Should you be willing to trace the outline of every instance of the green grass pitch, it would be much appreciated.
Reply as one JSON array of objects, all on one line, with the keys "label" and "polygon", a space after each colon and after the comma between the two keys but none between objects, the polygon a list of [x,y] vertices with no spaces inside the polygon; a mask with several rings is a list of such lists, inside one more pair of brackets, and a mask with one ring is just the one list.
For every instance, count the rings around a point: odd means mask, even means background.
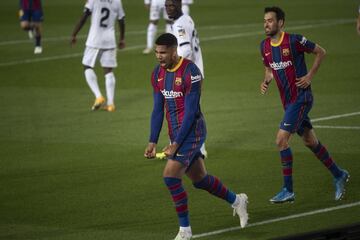
[{"label": "green grass pitch", "polygon": [[[93,97],[85,82],[81,61],[88,24],[80,33],[81,37],[74,49],[69,46],[69,37],[82,12],[84,1],[62,0],[43,1],[45,13],[43,55],[33,55],[33,44],[20,28],[17,16],[18,0],[1,0],[0,9],[0,239],[92,240],[99,239],[172,239],[178,231],[176,215],[161,176],[165,161],[144,159],[143,154],[149,136],[149,121],[152,104],[150,74],[157,61],[153,55],[145,56],[140,53],[145,46],[148,15],[141,0],[123,0],[126,16],[126,37],[127,49],[118,52],[116,96],[116,113],[90,112]],[[197,0],[190,10],[199,31],[204,60],[206,78],[203,86],[202,105],[208,128],[207,149],[210,157],[206,160],[208,171],[220,177],[227,186],[238,192],[246,192],[249,197],[249,224],[312,211],[360,202],[360,116],[356,115],[317,122],[313,125],[351,128],[316,128],[317,136],[329,149],[336,162],[351,173],[351,177],[344,200],[335,203],[332,177],[296,136],[290,143],[294,154],[294,186],[297,197],[294,204],[272,205],[267,200],[280,189],[282,182],[279,156],[275,144],[275,134],[282,116],[280,99],[275,83],[271,85],[269,95],[260,96],[259,85],[263,78],[263,68],[259,52],[259,44],[263,37],[263,8],[268,5],[280,5],[287,14],[285,30],[302,34],[327,49],[327,56],[313,81],[315,101],[310,117],[314,119],[360,111],[360,85],[359,78],[360,38],[354,29],[358,6],[356,1],[326,0],[299,1]],[[208,239],[263,239],[335,227],[360,222],[360,206],[252,227],[203,238]],[[192,227],[194,235],[238,226],[238,219],[232,217],[232,209],[222,201],[193,188],[187,179],[184,184],[188,192]],[[100,85],[104,90],[104,79],[101,69],[96,67]],[[165,123],[159,147],[167,143]],[[312,64],[313,56],[307,56],[308,63]],[[164,26],[162,21],[158,32],[163,32]]]}]

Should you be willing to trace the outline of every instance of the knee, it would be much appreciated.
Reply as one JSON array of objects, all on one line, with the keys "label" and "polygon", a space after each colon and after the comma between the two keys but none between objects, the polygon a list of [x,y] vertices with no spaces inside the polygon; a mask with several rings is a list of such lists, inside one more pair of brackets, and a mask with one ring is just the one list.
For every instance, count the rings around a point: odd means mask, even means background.
[{"label": "knee", "polygon": [[284,137],[279,137],[279,135],[276,139],[276,144],[279,150],[283,150],[288,148],[289,147],[288,142],[288,140]]},{"label": "knee", "polygon": [[313,139],[303,139],[303,142],[305,146],[311,149],[317,148],[315,147],[318,145],[318,141]]},{"label": "knee", "polygon": [[20,25],[20,26],[22,29],[28,31],[26,30],[30,30],[30,26],[29,23],[25,22],[21,22]]}]

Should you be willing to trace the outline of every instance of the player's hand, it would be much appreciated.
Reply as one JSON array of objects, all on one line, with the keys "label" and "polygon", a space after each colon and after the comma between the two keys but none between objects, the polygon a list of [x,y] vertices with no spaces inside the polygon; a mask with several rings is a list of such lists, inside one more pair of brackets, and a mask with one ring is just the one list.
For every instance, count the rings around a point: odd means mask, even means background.
[{"label": "player's hand", "polygon": [[149,158],[155,158],[156,154],[156,143],[152,143],[150,142],[146,148],[145,150],[144,157]]},{"label": "player's hand", "polygon": [[75,45],[77,41],[76,36],[71,36],[70,42],[71,46],[74,46]]},{"label": "player's hand", "polygon": [[172,143],[174,144],[171,144],[167,146],[163,149],[163,151],[167,157],[172,156],[173,156],[178,148],[178,144],[176,143]]},{"label": "player's hand", "polygon": [[311,78],[309,74],[308,74],[300,78],[298,78],[296,79],[296,83],[295,83],[297,87],[305,89],[306,88],[309,86],[310,86],[311,82]]},{"label": "player's hand", "polygon": [[125,42],[125,40],[120,40],[118,46],[119,49],[124,49],[126,45]]},{"label": "player's hand", "polygon": [[260,90],[261,94],[265,94],[267,92],[270,82],[271,81],[268,81],[264,80],[261,84],[260,86]]}]

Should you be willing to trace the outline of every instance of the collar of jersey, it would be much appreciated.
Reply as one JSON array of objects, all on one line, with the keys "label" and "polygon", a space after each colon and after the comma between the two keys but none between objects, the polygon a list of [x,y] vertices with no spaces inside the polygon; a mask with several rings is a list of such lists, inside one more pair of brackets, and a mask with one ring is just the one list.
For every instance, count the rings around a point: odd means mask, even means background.
[{"label": "collar of jersey", "polygon": [[285,33],[286,32],[282,32],[281,35],[280,40],[276,43],[272,43],[270,40],[271,46],[276,47],[280,46],[283,40]]},{"label": "collar of jersey", "polygon": [[180,60],[175,67],[171,69],[167,69],[167,71],[172,72],[174,72],[178,70],[181,65],[183,61],[183,59],[181,56]]}]

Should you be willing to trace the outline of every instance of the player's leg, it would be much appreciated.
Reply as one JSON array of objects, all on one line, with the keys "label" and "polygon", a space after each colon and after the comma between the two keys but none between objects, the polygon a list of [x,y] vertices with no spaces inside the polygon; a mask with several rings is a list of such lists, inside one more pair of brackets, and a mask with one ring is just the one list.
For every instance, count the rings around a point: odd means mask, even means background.
[{"label": "player's leg", "polygon": [[112,69],[117,67],[116,56],[116,49],[109,49],[111,50],[106,50],[102,52],[100,59],[101,66],[103,67],[105,77],[105,81],[107,100],[107,104],[108,105],[104,106],[104,110],[111,112],[115,112],[115,106],[114,101],[115,91],[116,79]]},{"label": "player's leg", "polygon": [[195,188],[204,190],[215,196],[224,200],[228,202],[234,209],[234,214],[237,213],[240,219],[240,226],[245,227],[248,221],[247,206],[248,199],[246,194],[242,193],[240,194],[236,194],[225,186],[219,178],[215,176],[211,175],[207,173],[203,158],[199,152],[198,158],[191,164],[186,173],[187,175],[192,181]]},{"label": "player's leg", "polygon": [[97,77],[95,73],[93,68],[94,68],[97,57],[100,51],[101,50],[93,48],[87,47],[85,49],[83,58],[82,63],[84,66],[84,72],[86,81],[88,85],[93,93],[95,97],[95,101],[91,108],[91,110],[98,110],[101,106],[105,104],[105,99],[101,93],[98,83]]},{"label": "player's leg", "polygon": [[270,202],[275,203],[293,202],[295,198],[295,195],[293,189],[292,166],[293,162],[293,157],[291,149],[289,145],[289,141],[293,133],[298,129],[307,113],[311,107],[311,104],[305,104],[302,102],[298,103],[291,104],[286,107],[284,116],[282,121],[280,124],[280,128],[277,134],[276,139],[276,144],[280,153],[280,157],[282,166],[283,180],[284,182],[282,190],[272,198],[271,197]]},{"label": "player's leg", "polygon": [[30,20],[30,11],[21,9],[19,11],[20,26],[23,30],[28,32],[29,39],[33,39],[33,26]]},{"label": "player's leg", "polygon": [[33,26],[35,34],[35,45],[34,54],[41,54],[42,52],[42,47],[41,43],[42,35],[42,30],[43,14],[41,10],[37,10],[32,12],[32,18]]},{"label": "player's leg", "polygon": [[147,28],[147,41],[146,48],[143,50],[143,54],[148,54],[152,52],[153,51],[154,43],[157,32],[158,23],[160,16],[160,6],[155,2],[157,1],[151,1],[150,5],[149,16],[149,24]]},{"label": "player's leg", "polygon": [[289,202],[293,201],[295,196],[293,190],[292,167],[293,161],[293,157],[291,149],[289,145],[289,141],[291,137],[291,132],[287,131],[283,129],[279,129],[276,138],[276,142],[278,149],[280,153],[280,158],[282,167],[283,179],[283,187],[281,191],[272,198],[271,197],[270,202],[274,203],[278,203]]},{"label": "player's leg", "polygon": [[41,40],[42,36],[42,23],[40,22],[34,22],[33,24],[34,28],[35,38],[35,45],[34,54],[41,54],[43,49],[42,48]]},{"label": "player's leg", "polygon": [[171,195],[177,214],[180,228],[177,237],[174,239],[190,239],[192,235],[190,224],[188,206],[188,200],[187,193],[184,188],[182,181],[182,177],[185,173],[186,169],[185,165],[179,161],[173,160],[168,160],[164,169],[163,174],[164,181]]},{"label": "player's leg", "polygon": [[316,136],[309,119],[307,119],[302,126],[304,126],[303,131],[297,133],[301,136],[306,147],[308,147],[323,164],[330,171],[334,178],[335,192],[335,200],[340,200],[343,196],[345,192],[345,183],[349,180],[350,174],[345,170],[339,168],[332,158],[326,147],[323,145],[321,143]]}]

